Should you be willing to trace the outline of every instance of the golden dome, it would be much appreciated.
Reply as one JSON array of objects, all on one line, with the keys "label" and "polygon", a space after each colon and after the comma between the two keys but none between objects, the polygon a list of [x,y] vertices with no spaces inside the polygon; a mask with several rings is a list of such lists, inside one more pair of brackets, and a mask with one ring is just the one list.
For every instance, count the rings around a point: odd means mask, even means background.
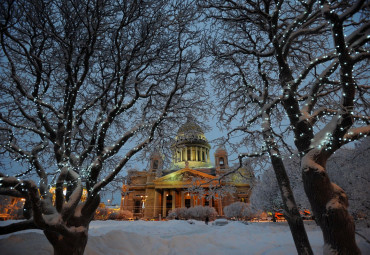
[{"label": "golden dome", "polygon": [[186,144],[200,144],[209,148],[211,148],[210,147],[202,129],[195,121],[193,117],[188,117],[187,122],[180,127],[177,133],[175,145]]},{"label": "golden dome", "polygon": [[179,129],[176,136],[175,141],[172,145],[173,157],[173,168],[184,168],[187,163],[190,168],[208,168],[212,167],[210,160],[209,151],[211,147],[208,142],[201,127],[195,122],[194,118],[190,116],[185,123]]},{"label": "golden dome", "polygon": [[195,122],[193,119],[189,118],[188,118],[187,122],[180,127],[178,131],[177,135],[186,135],[191,134],[195,135],[199,134],[204,135],[203,131],[200,126],[196,123]]}]

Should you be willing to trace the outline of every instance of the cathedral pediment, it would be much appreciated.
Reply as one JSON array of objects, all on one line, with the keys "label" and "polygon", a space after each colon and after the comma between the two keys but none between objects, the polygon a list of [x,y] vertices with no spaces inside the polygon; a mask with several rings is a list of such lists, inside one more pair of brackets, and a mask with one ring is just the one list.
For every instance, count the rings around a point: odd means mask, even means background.
[{"label": "cathedral pediment", "polygon": [[166,175],[162,177],[155,180],[154,183],[158,184],[162,183],[177,182],[184,182],[188,183],[194,180],[194,178],[199,178],[203,180],[210,180],[215,179],[215,176],[210,175],[193,169],[187,168],[185,168]]}]

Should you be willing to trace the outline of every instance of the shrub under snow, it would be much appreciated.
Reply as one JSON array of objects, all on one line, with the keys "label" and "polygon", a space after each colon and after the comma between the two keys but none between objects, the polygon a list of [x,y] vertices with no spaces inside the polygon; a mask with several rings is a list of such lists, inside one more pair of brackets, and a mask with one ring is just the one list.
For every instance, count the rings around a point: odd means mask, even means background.
[{"label": "shrub under snow", "polygon": [[213,220],[216,218],[217,214],[216,210],[212,207],[206,206],[194,206],[196,207],[186,208],[177,208],[171,211],[167,217],[169,219],[175,219],[175,218],[188,220],[187,219],[205,220],[208,215],[208,220]]},{"label": "shrub under snow", "polygon": [[235,202],[224,208],[224,213],[227,218],[246,219],[251,218],[254,216],[254,212],[250,206],[249,204],[242,202]]},{"label": "shrub under snow", "polygon": [[96,209],[94,217],[94,220],[107,220],[109,216],[109,213],[107,208],[102,208],[100,207]]},{"label": "shrub under snow", "polygon": [[106,208],[98,208],[94,216],[94,220],[125,220],[129,218],[133,218],[133,213],[127,210],[117,210]]},{"label": "shrub under snow", "polygon": [[109,215],[108,219],[113,220],[125,220],[131,218],[133,218],[133,213],[127,210],[118,210],[120,211],[115,211],[109,214]]},{"label": "shrub under snow", "polygon": [[173,210],[169,212],[169,213],[167,217],[169,219],[176,219],[174,218],[181,219],[189,219],[188,210],[187,208],[177,208]]}]

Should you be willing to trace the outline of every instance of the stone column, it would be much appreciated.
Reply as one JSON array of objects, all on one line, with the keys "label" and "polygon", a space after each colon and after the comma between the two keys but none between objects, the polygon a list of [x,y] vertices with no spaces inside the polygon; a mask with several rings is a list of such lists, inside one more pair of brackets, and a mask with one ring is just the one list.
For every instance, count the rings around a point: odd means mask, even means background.
[{"label": "stone column", "polygon": [[181,191],[181,208],[184,208],[185,206],[185,199],[184,195],[185,191]]},{"label": "stone column", "polygon": [[122,196],[121,199],[120,210],[123,210],[124,206],[124,196]]},{"label": "stone column", "polygon": [[165,190],[163,190],[162,197],[163,197],[162,202],[163,203],[162,210],[162,217],[165,218],[166,216],[166,211],[167,195],[167,191]]},{"label": "stone column", "polygon": [[157,206],[158,200],[158,192],[155,188],[154,191],[154,196],[153,211],[153,217],[157,217],[157,212],[158,204]]},{"label": "stone column", "polygon": [[221,197],[218,201],[219,209],[219,215],[223,215],[222,200],[222,199]]},{"label": "stone column", "polygon": [[172,209],[173,211],[176,207],[176,190],[172,190],[171,192],[172,198]]},{"label": "stone column", "polygon": [[177,189],[176,190],[176,208],[180,208],[181,206],[181,192],[180,194],[181,191]]}]

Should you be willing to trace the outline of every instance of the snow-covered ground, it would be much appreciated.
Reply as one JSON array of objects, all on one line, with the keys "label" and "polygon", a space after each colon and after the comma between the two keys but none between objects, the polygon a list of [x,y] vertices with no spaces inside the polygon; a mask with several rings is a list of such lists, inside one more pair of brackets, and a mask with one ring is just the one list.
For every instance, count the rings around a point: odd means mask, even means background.
[{"label": "snow-covered ground", "polygon": [[[230,255],[245,254],[296,254],[292,237],[286,222],[280,222],[276,223],[266,222],[244,224],[240,222],[231,222],[224,226],[207,225],[199,220],[190,225],[187,221],[177,220],[163,222],[129,221],[95,221],[90,224],[89,238],[85,254],[92,255],[104,254],[111,255],[121,254],[130,255],[137,255],[156,254],[160,255],[207,254],[217,255],[226,254]],[[10,235],[0,236],[0,254],[4,255],[17,254],[52,254],[52,247],[40,231],[25,231]],[[322,254],[323,239],[321,232],[313,221],[305,223],[310,241],[315,254]],[[358,243],[363,254],[370,254],[370,245],[361,237],[356,235]],[[369,227],[363,226],[357,230],[368,239],[370,235]],[[1,226],[10,222],[0,222]]]}]

